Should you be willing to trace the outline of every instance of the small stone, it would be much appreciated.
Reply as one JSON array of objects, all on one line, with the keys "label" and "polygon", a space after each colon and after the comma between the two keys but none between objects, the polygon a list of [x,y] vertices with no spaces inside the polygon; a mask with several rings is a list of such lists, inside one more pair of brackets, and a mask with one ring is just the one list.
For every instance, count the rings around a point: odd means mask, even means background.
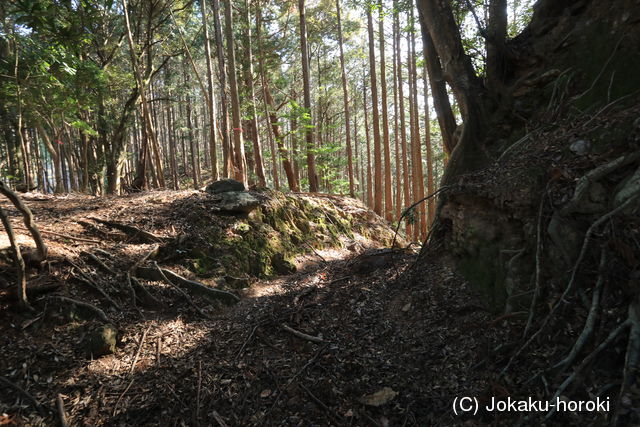
[{"label": "small stone", "polygon": [[212,194],[217,194],[229,192],[240,192],[247,191],[243,183],[236,180],[230,179],[223,179],[211,183],[206,186],[205,192]]},{"label": "small stone", "polygon": [[589,141],[580,139],[574,142],[570,145],[570,150],[575,154],[579,156],[583,156],[589,153],[591,149],[591,145]]},{"label": "small stone", "polygon": [[108,324],[99,327],[90,332],[87,337],[85,343],[87,352],[94,357],[98,357],[114,353],[116,349],[116,343],[118,330],[115,326]]}]

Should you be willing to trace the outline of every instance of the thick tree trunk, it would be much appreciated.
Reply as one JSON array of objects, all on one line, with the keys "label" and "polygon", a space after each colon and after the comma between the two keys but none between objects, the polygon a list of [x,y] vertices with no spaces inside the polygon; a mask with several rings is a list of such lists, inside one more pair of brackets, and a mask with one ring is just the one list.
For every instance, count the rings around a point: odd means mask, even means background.
[{"label": "thick tree trunk", "polygon": [[459,102],[462,113],[464,124],[459,141],[453,152],[443,179],[444,184],[452,182],[459,174],[476,169],[486,163],[487,159],[485,152],[479,145],[486,132],[484,107],[480,99],[485,90],[481,81],[476,75],[470,59],[465,53],[462,44],[459,30],[457,26],[449,3],[436,0],[417,0],[423,30],[428,31],[433,41],[434,46],[443,68],[443,76],[450,85]]},{"label": "thick tree trunk", "polygon": [[446,83],[444,79],[441,65],[430,35],[424,26],[424,20],[420,19],[422,28],[423,48],[424,56],[430,83],[432,97],[441,133],[444,150],[447,156],[451,153],[457,141],[453,138],[457,126],[447,91]]},{"label": "thick tree trunk", "polygon": [[487,32],[486,51],[487,49],[486,68],[486,74],[487,88],[494,93],[498,93],[502,92],[505,68],[505,58],[504,54],[507,31],[507,0],[490,0],[489,5],[489,18]]}]

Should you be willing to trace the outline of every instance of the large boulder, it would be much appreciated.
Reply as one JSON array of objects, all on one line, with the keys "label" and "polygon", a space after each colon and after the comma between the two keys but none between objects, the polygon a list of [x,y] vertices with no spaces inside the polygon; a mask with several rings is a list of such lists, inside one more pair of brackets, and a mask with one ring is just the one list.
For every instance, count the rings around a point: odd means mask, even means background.
[{"label": "large boulder", "polygon": [[238,191],[231,191],[219,194],[220,200],[217,204],[218,209],[222,212],[233,213],[243,213],[248,214],[257,208],[260,204],[260,200],[248,192]]},{"label": "large boulder", "polygon": [[223,179],[211,183],[206,186],[205,191],[211,194],[219,194],[229,192],[238,192],[247,191],[243,183],[233,179]]}]

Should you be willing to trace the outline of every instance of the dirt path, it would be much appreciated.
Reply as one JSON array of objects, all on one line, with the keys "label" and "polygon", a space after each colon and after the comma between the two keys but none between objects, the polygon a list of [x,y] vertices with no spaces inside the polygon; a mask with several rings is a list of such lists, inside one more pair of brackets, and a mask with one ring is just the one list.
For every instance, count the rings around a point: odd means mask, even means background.
[{"label": "dirt path", "polygon": [[[0,421],[22,425],[51,425],[57,418],[54,399],[60,393],[71,425],[383,425],[453,425],[462,421],[454,416],[450,405],[456,396],[495,396],[490,375],[481,369],[472,369],[506,332],[497,327],[491,316],[476,305],[469,287],[449,270],[442,259],[412,270],[413,254],[368,258],[357,251],[326,251],[308,255],[306,267],[295,274],[253,284],[237,305],[227,308],[208,306],[202,298],[193,300],[212,318],[204,319],[169,287],[158,284],[157,294],[172,302],[161,310],[105,309],[107,315],[116,318],[120,339],[116,353],[93,360],[80,350],[84,337],[98,322],[64,321],[59,311],[43,309],[47,320],[21,324],[18,315],[7,309],[9,303],[3,298],[0,375],[21,386],[47,408],[43,418],[23,395],[0,387]],[[68,218],[101,209],[115,209],[99,200],[69,203],[67,209],[38,207],[43,230],[92,239],[86,231],[68,225]],[[64,258],[81,252],[94,244],[61,238],[51,245],[56,256],[46,277],[73,279]],[[120,269],[146,252],[150,245],[115,241],[104,250],[118,255],[109,265]],[[161,235],[167,230],[159,218],[147,217],[150,230]],[[146,215],[145,205],[137,203],[136,215]],[[85,290],[79,294],[97,301],[101,299]]]}]

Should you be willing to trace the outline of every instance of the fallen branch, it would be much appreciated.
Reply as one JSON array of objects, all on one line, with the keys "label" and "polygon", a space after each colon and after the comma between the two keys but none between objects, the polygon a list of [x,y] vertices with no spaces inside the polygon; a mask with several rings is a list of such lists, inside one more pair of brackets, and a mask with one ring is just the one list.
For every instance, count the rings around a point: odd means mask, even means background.
[{"label": "fallen branch", "polygon": [[52,295],[45,298],[50,299],[58,299],[58,300],[76,305],[94,313],[98,318],[108,324],[109,320],[104,311],[103,311],[97,307],[89,303],[82,301],[59,295]]},{"label": "fallen branch", "polygon": [[116,222],[99,219],[100,218],[90,217],[91,220],[107,226],[124,232],[134,237],[138,237],[142,240],[148,243],[152,243],[166,241],[167,238],[159,236],[141,229],[137,227],[129,225]]},{"label": "fallen branch", "polygon": [[9,387],[13,389],[24,396],[34,404],[40,415],[46,416],[45,406],[38,401],[35,397],[21,387],[2,376],[0,376],[0,382]]},{"label": "fallen branch", "polygon": [[229,292],[207,286],[201,283],[187,279],[167,269],[159,268],[154,261],[154,265],[158,268],[139,267],[136,268],[135,275],[148,280],[161,281],[169,281],[202,296],[221,301],[227,304],[233,304],[241,301],[237,296]]},{"label": "fallen branch", "polygon": [[285,324],[282,324],[281,326],[283,330],[284,330],[298,337],[299,338],[312,342],[317,343],[325,343],[326,341],[321,338],[309,335],[296,330],[290,327]]}]

